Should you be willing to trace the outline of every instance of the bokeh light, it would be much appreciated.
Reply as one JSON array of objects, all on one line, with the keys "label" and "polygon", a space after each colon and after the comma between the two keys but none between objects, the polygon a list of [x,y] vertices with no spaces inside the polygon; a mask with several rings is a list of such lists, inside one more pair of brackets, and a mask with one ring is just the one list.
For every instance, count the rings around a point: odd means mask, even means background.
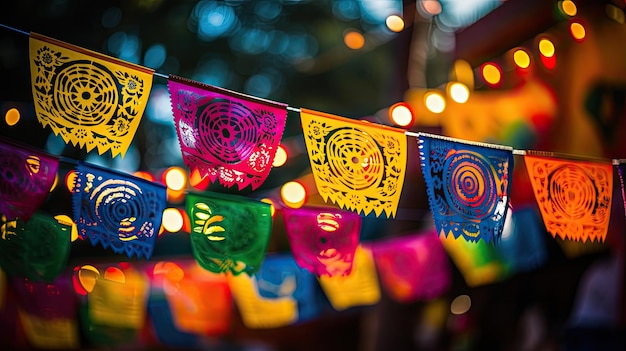
[{"label": "bokeh light", "polygon": [[577,8],[574,2],[570,0],[565,0],[563,1],[559,1],[558,6],[561,12],[566,15],[572,17],[576,15],[577,13]]},{"label": "bokeh light", "polygon": [[354,30],[348,30],[344,35],[344,42],[347,47],[351,49],[356,50],[363,48],[365,44],[365,40],[364,36],[360,33]]},{"label": "bokeh light", "polygon": [[490,85],[497,85],[501,82],[502,74],[501,70],[499,66],[493,63],[487,63],[482,66],[481,71],[484,81]]},{"label": "bokeh light", "polygon": [[586,31],[584,26],[581,23],[577,22],[572,22],[570,25],[570,33],[575,40],[579,42],[583,41],[586,35]]},{"label": "bokeh light", "polygon": [[278,145],[272,165],[274,167],[279,167],[283,166],[286,162],[288,158],[288,155],[286,150],[283,145]]},{"label": "bokeh light", "polygon": [[450,82],[447,86],[448,93],[452,100],[458,103],[464,103],[468,101],[470,93],[469,88],[465,84],[458,82]]},{"label": "bokeh light", "polygon": [[166,186],[170,189],[174,191],[181,191],[186,187],[187,183],[187,175],[185,171],[180,167],[174,166],[168,168],[164,173],[164,182]]},{"label": "bokeh light", "polygon": [[550,57],[554,56],[555,52],[555,47],[551,40],[550,40],[546,38],[542,38],[539,42],[538,47],[541,55],[549,58]]},{"label": "bokeh light", "polygon": [[459,315],[466,313],[470,309],[471,305],[471,298],[467,295],[458,295],[452,302],[450,308],[452,314]]},{"label": "bokeh light", "polygon": [[73,193],[75,184],[77,177],[77,172],[74,170],[70,170],[66,175],[65,180],[65,184],[68,190]]},{"label": "bokeh light", "polygon": [[522,69],[525,69],[529,67],[531,62],[530,55],[523,49],[516,49],[513,54],[513,60],[516,66]]},{"label": "bokeh light", "polygon": [[282,201],[289,207],[294,208],[298,208],[302,206],[306,200],[307,193],[305,187],[300,183],[296,181],[291,181],[284,184],[281,188],[281,193],[280,191]]},{"label": "bokeh light", "polygon": [[270,206],[271,216],[274,217],[275,215],[276,210],[275,205],[273,200],[269,198],[264,198],[259,201],[270,204]]},{"label": "bokeh light", "polygon": [[189,181],[190,185],[197,189],[201,190],[205,190],[208,186],[210,182],[210,180],[208,176],[204,175],[202,175],[198,169],[194,169],[191,173],[189,177]]},{"label": "bokeh light", "polygon": [[388,29],[394,32],[401,32],[404,28],[405,26],[404,21],[401,16],[396,15],[392,15],[387,17],[385,22]]},{"label": "bokeh light", "polygon": [[134,172],[133,175],[139,178],[141,178],[148,181],[153,182],[155,181],[155,179],[154,175],[149,172],[143,171],[136,171],[138,172]]},{"label": "bokeh light", "polygon": [[124,272],[119,268],[118,267],[110,266],[111,267],[107,267],[104,273],[104,278],[108,280],[113,281],[120,283],[125,283],[126,280]]},{"label": "bokeh light", "polygon": [[414,121],[414,115],[410,105],[404,102],[399,102],[389,107],[389,117],[392,122],[397,125],[401,127],[406,127],[412,125]]},{"label": "bokeh light", "polygon": [[444,111],[446,105],[445,100],[443,96],[440,92],[432,91],[434,92],[429,92],[424,95],[424,101],[426,108],[430,111],[434,113],[440,113]]},{"label": "bokeh light", "polygon": [[174,208],[167,208],[163,211],[162,218],[162,223],[165,230],[171,233],[175,233],[179,231],[183,228],[184,221],[182,215],[178,209]]},{"label": "bokeh light", "polygon": [[6,112],[5,117],[5,121],[7,125],[12,126],[16,125],[19,121],[21,117],[19,110],[15,108],[11,108]]}]

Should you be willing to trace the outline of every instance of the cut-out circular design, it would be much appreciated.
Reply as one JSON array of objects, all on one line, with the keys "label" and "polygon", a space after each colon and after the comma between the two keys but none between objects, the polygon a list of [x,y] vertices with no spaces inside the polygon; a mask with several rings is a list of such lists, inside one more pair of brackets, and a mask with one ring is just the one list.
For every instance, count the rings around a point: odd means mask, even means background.
[{"label": "cut-out circular design", "polygon": [[496,188],[496,182],[494,174],[494,170],[486,159],[480,155],[473,152],[459,151],[447,158],[444,165],[444,191],[446,199],[453,209],[462,215],[482,220],[493,213],[493,208],[497,201],[498,190]]},{"label": "cut-out circular design", "polygon": [[54,82],[53,97],[56,108],[61,117],[75,125],[86,126],[97,126],[107,122],[114,117],[119,100],[119,94],[115,79],[105,67],[95,62],[74,62],[58,72]]},{"label": "cut-out circular design", "polygon": [[331,135],[330,135],[326,144],[326,155],[331,173],[335,175],[337,180],[344,184],[347,187],[354,190],[365,190],[378,185],[384,177],[385,164],[384,157],[375,140],[366,133],[353,128],[338,129]]},{"label": "cut-out circular design", "polygon": [[582,218],[593,211],[596,207],[596,201],[598,193],[593,181],[585,172],[583,169],[575,165],[565,165],[552,171],[548,177],[549,185],[549,194],[553,204],[554,211],[560,215],[569,219],[578,219]]},{"label": "cut-out circular design", "polygon": [[238,163],[249,158],[253,152],[258,140],[257,132],[258,128],[255,115],[252,111],[242,104],[222,99],[214,99],[199,113],[198,122],[198,128],[200,140],[206,149],[214,151],[214,156],[222,162],[233,164]]}]

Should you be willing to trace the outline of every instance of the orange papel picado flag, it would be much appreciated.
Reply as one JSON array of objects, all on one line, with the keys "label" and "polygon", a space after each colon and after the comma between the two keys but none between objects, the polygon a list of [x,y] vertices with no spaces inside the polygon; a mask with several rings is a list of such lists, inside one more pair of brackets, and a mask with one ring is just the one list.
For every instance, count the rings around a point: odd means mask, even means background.
[{"label": "orange papel picado flag", "polygon": [[49,126],[56,135],[60,135],[66,143],[71,143],[89,151],[96,147],[100,155],[110,150],[113,158],[119,154],[124,156],[135,134],[146,106],[152,84],[153,70],[130,63],[34,33],[30,33],[30,65],[33,99],[38,120],[44,127]]},{"label": "orange papel picado flag", "polygon": [[585,160],[573,160],[557,157],[551,153],[543,153],[528,151],[524,157],[527,170],[547,231],[555,237],[585,242],[588,238],[592,241],[604,241],[607,233],[612,203],[613,179],[613,167],[610,161],[604,162]]},{"label": "orange papel picado flag", "polygon": [[395,216],[404,181],[406,167],[407,147],[406,137],[403,130],[314,111],[302,108],[301,113],[301,121],[310,163],[318,192],[327,203],[329,199],[342,208],[367,215],[373,210],[378,217],[384,211],[388,218]]}]

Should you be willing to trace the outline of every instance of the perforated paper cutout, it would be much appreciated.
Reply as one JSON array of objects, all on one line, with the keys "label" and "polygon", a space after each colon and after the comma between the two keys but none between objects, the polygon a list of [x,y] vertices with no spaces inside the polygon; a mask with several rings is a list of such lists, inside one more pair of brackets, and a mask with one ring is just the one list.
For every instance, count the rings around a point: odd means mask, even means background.
[{"label": "perforated paper cutout", "polygon": [[452,234],[455,238],[462,237],[470,242],[482,239],[488,243],[501,235],[508,207],[510,188],[510,173],[513,167],[513,158],[512,149],[485,144],[470,143],[433,135],[420,133],[419,138],[420,155],[422,162],[422,170],[426,183],[430,207],[438,233],[446,236]]},{"label": "perforated paper cutout", "polygon": [[179,140],[184,162],[192,170],[198,170],[202,176],[208,176],[212,183],[216,181],[227,187],[235,185],[242,189],[250,185],[253,191],[259,187],[266,179],[271,169],[277,147],[281,140],[286,121],[287,105],[275,102],[253,98],[235,92],[170,75],[168,85],[176,130]]},{"label": "perforated paper cutout", "polygon": [[361,217],[356,213],[328,207],[302,207],[297,209],[287,208],[282,209],[287,234],[294,259],[298,265],[317,275],[349,275],[352,268],[355,251],[359,243],[359,237],[361,225]]},{"label": "perforated paper cutout", "polygon": [[[0,212],[3,222],[19,219],[25,222],[29,220],[31,215],[40,207],[47,197],[57,174],[59,161],[57,157],[0,139]],[[2,235],[5,239],[5,228]]]},{"label": "perforated paper cutout", "polygon": [[197,262],[204,268],[215,273],[231,272],[236,275],[242,273],[252,274],[259,268],[266,252],[272,229],[272,218],[269,204],[241,196],[206,192],[202,194],[190,193],[186,195],[186,207],[191,223],[191,230],[190,234],[193,254]]},{"label": "perforated paper cutout", "polygon": [[55,135],[61,136],[66,143],[71,143],[89,151],[96,148],[100,155],[110,150],[112,157],[119,155],[124,156],[133,139],[145,109],[152,85],[153,71],[143,67],[34,33],[30,33],[30,66],[34,103],[38,121],[45,127],[49,125]]},{"label": "perforated paper cutout", "polygon": [[558,236],[562,239],[578,240],[584,242],[588,240],[601,242],[605,240],[609,224],[612,201],[613,185],[613,167],[611,163],[567,160],[556,157],[526,155],[524,158],[528,174],[532,184],[536,200],[548,232],[554,237]]},{"label": "perforated paper cutout", "polygon": [[376,124],[341,117],[305,109],[301,109],[301,121],[310,163],[318,192],[326,202],[331,201],[342,208],[366,215],[373,211],[379,217],[383,212],[389,217],[394,217],[396,212],[403,185],[406,168],[407,147],[405,131]]},{"label": "perforated paper cutout", "polygon": [[166,189],[164,185],[152,182],[130,175],[80,162],[77,168],[77,176],[72,197],[74,216],[80,238],[88,238],[93,245],[100,245],[105,248],[109,248],[116,253],[124,253],[130,257],[134,255],[148,259],[151,257],[161,224],[162,214],[166,204]]}]

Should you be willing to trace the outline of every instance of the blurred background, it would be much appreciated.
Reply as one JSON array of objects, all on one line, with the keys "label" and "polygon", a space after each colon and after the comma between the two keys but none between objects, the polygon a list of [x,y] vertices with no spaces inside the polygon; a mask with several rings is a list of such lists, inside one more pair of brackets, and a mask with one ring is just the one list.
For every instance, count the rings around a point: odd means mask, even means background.
[{"label": "blurred background", "polygon": [[[174,129],[166,79],[156,75],[141,125],[126,156],[113,158],[70,146],[38,123],[33,107],[28,54],[28,32],[34,32],[147,67],[163,75],[172,74],[254,96],[336,115],[400,127],[412,132],[425,131],[462,139],[593,157],[626,159],[626,28],[623,1],[487,0],[129,0],[125,1],[25,0],[0,4],[0,39],[0,97],[1,135],[60,156],[94,163],[130,173],[145,172],[156,181],[164,181],[169,170],[185,169]],[[624,206],[616,175],[611,224],[606,242],[570,242],[553,237],[543,229],[522,160],[516,159],[511,198],[513,213],[521,215],[510,230],[520,239],[500,249],[487,245],[462,246],[444,242],[451,263],[452,284],[446,293],[432,299],[399,303],[384,292],[379,303],[338,311],[328,307],[316,318],[290,326],[266,329],[248,329],[237,316],[226,334],[206,337],[195,349],[295,350],[549,350],[572,349],[615,350],[624,348]],[[281,144],[288,155],[284,164],[274,167],[265,183],[255,191],[228,189],[194,180],[185,172],[183,188],[234,193],[281,202],[280,189],[286,183],[297,179],[306,186],[308,204],[324,203],[315,192],[298,113],[291,109]],[[360,240],[365,243],[416,233],[431,225],[416,140],[409,137],[408,170],[397,219],[365,217]],[[190,256],[189,240],[183,228],[174,228],[158,237],[154,260]],[[88,243],[73,242],[68,267],[127,260]],[[281,221],[276,219],[269,250],[271,254],[290,252]],[[71,212],[68,190],[60,187],[45,205],[53,212]],[[154,342],[132,342],[115,347],[133,349],[177,348]],[[398,102],[412,113],[407,123],[390,117]],[[11,347],[32,348],[26,339],[5,338]],[[170,206],[183,209],[183,197],[170,194]],[[12,303],[8,292],[3,326],[15,324],[6,309]],[[100,345],[83,337],[81,347],[98,350]]]}]

